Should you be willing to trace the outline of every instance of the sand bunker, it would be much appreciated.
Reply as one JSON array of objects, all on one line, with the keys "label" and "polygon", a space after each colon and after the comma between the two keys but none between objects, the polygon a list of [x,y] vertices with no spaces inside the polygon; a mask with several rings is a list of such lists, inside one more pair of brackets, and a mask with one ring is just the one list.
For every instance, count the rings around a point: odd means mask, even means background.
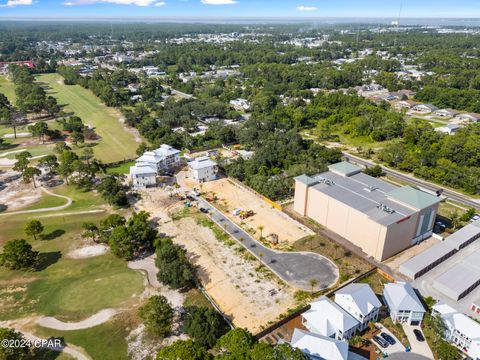
[{"label": "sand bunker", "polygon": [[108,252],[109,247],[105,245],[100,244],[96,245],[86,246],[72,251],[67,254],[67,257],[74,259],[81,259],[99,256],[103,255]]}]

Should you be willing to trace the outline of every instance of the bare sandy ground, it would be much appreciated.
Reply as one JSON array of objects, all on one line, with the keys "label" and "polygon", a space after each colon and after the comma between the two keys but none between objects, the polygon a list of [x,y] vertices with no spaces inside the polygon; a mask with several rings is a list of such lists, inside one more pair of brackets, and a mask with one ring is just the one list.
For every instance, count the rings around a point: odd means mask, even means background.
[{"label": "bare sandy ground", "polygon": [[[254,236],[258,239],[260,236],[259,226],[264,226],[261,234],[265,237],[272,233],[278,235],[279,242],[285,244],[291,244],[297,240],[306,236],[313,235],[311,231],[282,212],[274,208],[258,196],[238,185],[231,182],[226,178],[222,178],[217,180],[207,182],[202,184],[202,191],[215,193],[218,198],[217,202],[222,208],[224,214],[237,224],[248,230],[248,228],[252,229],[256,232]],[[187,188],[200,187],[189,175],[187,171],[182,171],[177,177],[179,184]],[[252,210],[256,214],[242,221],[239,216],[235,216],[231,213],[235,209],[248,210]]]},{"label": "bare sandy ground", "polygon": [[[214,233],[209,229],[197,224],[193,218],[185,218],[174,222],[168,217],[167,209],[172,209],[172,202],[165,191],[158,189],[151,189],[144,193],[142,202],[137,204],[138,208],[147,210],[154,216],[161,219],[159,229],[173,238],[175,242],[185,247],[191,259],[199,268],[199,278],[206,291],[219,307],[232,321],[237,326],[248,328],[251,332],[256,332],[269,321],[274,320],[282,313],[295,305],[294,292],[291,288],[279,285],[275,276],[270,281],[255,270],[260,264],[257,260],[247,260],[236,251],[241,245],[234,245],[230,247],[216,239]],[[270,295],[271,290],[275,291],[275,295]]]},{"label": "bare sandy ground", "polygon": [[136,270],[140,270],[146,273],[147,277],[148,285],[152,286],[156,290],[153,292],[163,295],[169,302],[174,308],[178,308],[182,306],[184,299],[184,295],[177,291],[169,288],[163,284],[159,282],[156,275],[158,271],[154,261],[154,255],[140,260],[137,260],[128,262],[128,267]]},{"label": "bare sandy ground", "polygon": [[53,317],[42,317],[37,320],[37,324],[43,327],[64,331],[85,329],[99,325],[109,320],[119,312],[115,309],[103,309],[95,314],[81,321],[77,322],[64,322],[57,319]]},{"label": "bare sandy ground", "polygon": [[7,170],[0,174],[0,183],[4,183],[5,187],[0,192],[0,204],[7,206],[7,211],[14,211],[35,203],[40,199],[42,192],[40,188],[33,188],[33,184],[25,184],[21,177],[10,181],[11,178],[19,174],[19,173],[12,170]]},{"label": "bare sandy ground", "polygon": [[80,248],[74,250],[70,252],[66,255],[66,257],[74,259],[81,259],[99,256],[106,254],[108,252],[109,248],[108,246],[102,244],[98,244],[96,245],[90,245]]}]

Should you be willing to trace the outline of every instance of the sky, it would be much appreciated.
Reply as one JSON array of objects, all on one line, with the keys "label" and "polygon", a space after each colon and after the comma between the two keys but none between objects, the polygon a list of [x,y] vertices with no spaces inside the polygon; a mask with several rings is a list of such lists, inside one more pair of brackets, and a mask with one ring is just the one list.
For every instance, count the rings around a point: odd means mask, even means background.
[{"label": "sky", "polygon": [[384,17],[397,18],[401,9],[401,15],[406,18],[415,17],[422,18],[427,17],[438,18],[457,17],[480,18],[480,0],[329,0],[0,0],[0,17],[62,18],[77,17],[85,18],[166,17],[192,17],[196,18],[211,17],[315,17],[344,17],[361,18]]}]

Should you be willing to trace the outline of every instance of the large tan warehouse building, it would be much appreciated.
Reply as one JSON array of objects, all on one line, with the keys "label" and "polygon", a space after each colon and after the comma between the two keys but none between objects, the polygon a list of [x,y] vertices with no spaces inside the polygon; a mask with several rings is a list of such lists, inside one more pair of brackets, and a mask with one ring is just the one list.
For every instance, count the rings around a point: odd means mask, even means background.
[{"label": "large tan warehouse building", "polygon": [[362,173],[362,168],[346,162],[342,162],[329,166],[329,171],[311,177],[304,175],[295,178],[295,189],[294,210],[304,216],[307,216],[362,248],[364,252],[378,260],[382,261],[431,236],[440,200],[435,196],[408,186],[396,187],[386,182]]}]

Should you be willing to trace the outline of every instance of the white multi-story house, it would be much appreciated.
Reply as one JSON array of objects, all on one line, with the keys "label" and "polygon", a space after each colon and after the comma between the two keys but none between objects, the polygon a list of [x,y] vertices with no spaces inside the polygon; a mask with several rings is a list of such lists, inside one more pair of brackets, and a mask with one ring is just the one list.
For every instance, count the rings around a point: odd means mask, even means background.
[{"label": "white multi-story house", "polygon": [[156,167],[158,172],[169,170],[179,165],[180,163],[180,151],[168,145],[164,144],[159,148],[151,151],[147,151],[140,157],[136,161],[137,164],[142,163],[146,163]]},{"label": "white multi-story house", "polygon": [[360,323],[358,330],[361,331],[368,327],[369,322],[376,322],[378,318],[379,312],[381,307],[381,303],[369,285],[361,283],[353,283],[335,292],[335,302],[356,319]]},{"label": "white multi-story house", "polygon": [[209,181],[216,179],[216,175],[218,170],[217,164],[206,156],[202,156],[204,157],[199,157],[188,163],[192,173],[192,177],[196,180],[200,182],[204,182]]},{"label": "white multi-story house", "polygon": [[389,309],[390,315],[393,321],[393,322],[406,323],[410,325],[420,325],[423,319],[425,312],[423,305],[412,287],[409,283],[401,282],[391,283],[385,284],[383,295]]},{"label": "white multi-story house", "polygon": [[445,340],[454,345],[471,358],[476,360],[480,359],[480,324],[476,322],[464,314],[458,312],[447,304],[439,303],[432,307],[432,315],[440,315],[446,327],[446,330],[444,336]]},{"label": "white multi-story house", "polygon": [[359,322],[337,304],[326,297],[322,296],[310,304],[312,308],[302,314],[302,324],[310,331],[317,334],[339,340],[348,340],[355,334],[359,326]]},{"label": "white multi-story house", "polygon": [[347,341],[342,341],[298,329],[294,329],[293,335],[290,343],[292,347],[299,349],[311,359],[320,360],[348,360],[349,356],[348,345]]},{"label": "white multi-story house", "polygon": [[144,163],[140,163],[130,167],[130,172],[129,172],[132,183],[134,188],[145,188],[151,186],[155,186],[156,184],[157,168],[149,164]]},{"label": "white multi-story house", "polygon": [[[174,168],[180,164],[180,151],[168,145],[164,144],[159,147],[159,148],[152,151],[147,151],[136,160],[136,164],[130,168],[130,175],[132,182],[134,188],[142,188],[156,184],[156,175]],[[152,173],[155,169],[155,174]]]}]

